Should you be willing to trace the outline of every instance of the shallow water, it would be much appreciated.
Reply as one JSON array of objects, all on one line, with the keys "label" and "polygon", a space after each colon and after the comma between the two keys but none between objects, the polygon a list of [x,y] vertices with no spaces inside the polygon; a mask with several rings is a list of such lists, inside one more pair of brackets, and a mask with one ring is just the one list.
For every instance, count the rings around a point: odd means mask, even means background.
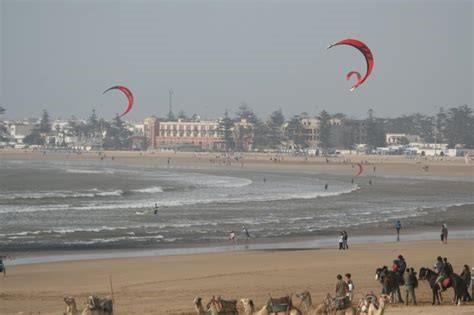
[{"label": "shallow water", "polygon": [[[353,185],[350,181],[350,177],[298,172],[268,172],[237,169],[182,170],[110,165],[105,161],[72,161],[68,162],[48,161],[19,161],[2,159],[0,166],[0,251],[113,248],[139,248],[172,247],[181,244],[223,242],[231,230],[239,232],[244,224],[254,239],[266,240],[277,238],[332,234],[340,229],[391,227],[396,219],[401,219],[404,225],[434,225],[448,216],[451,209],[464,209],[472,223],[474,205],[473,182],[456,179],[439,179],[392,177],[358,177]],[[155,202],[159,206],[158,215],[152,214]],[[370,178],[374,185],[368,184]],[[328,183],[328,190],[323,189]]]}]

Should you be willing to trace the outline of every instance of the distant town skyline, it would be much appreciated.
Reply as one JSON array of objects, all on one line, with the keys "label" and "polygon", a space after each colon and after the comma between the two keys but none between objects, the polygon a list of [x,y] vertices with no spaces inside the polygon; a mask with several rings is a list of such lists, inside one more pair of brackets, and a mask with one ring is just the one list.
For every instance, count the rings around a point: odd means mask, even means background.
[{"label": "distant town skyline", "polygon": [[[262,117],[267,117],[273,110],[281,108],[285,116],[306,112],[312,116],[324,109],[331,113],[340,112],[356,118],[364,118],[371,107],[379,117],[391,117],[418,112],[432,115],[442,106],[473,105],[472,21],[473,5],[471,1],[420,1],[360,2],[356,3],[339,1],[235,2],[216,3],[211,1],[177,2],[168,1],[135,3],[128,1],[98,2],[60,1],[22,1],[2,0],[0,5],[0,106],[6,108],[5,118],[39,117],[44,108],[54,117],[68,118],[73,115],[85,119],[95,107],[100,117],[112,118],[125,108],[126,100],[118,92],[102,95],[102,91],[115,84],[124,84],[131,88],[135,95],[136,107],[125,119],[137,121],[154,114],[164,118],[168,114],[169,90],[173,90],[173,109],[175,114],[183,109],[189,116],[196,113],[206,118],[218,118],[227,108],[231,114],[244,101]],[[364,71],[363,57],[354,49],[343,47],[327,51],[327,45],[347,36],[364,40],[374,52],[375,64],[372,76],[355,92],[348,92],[352,83],[345,81],[345,74],[350,70]]]}]

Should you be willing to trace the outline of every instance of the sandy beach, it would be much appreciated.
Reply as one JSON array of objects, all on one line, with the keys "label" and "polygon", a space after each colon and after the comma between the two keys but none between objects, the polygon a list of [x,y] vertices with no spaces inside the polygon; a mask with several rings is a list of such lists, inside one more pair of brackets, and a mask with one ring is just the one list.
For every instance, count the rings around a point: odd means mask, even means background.
[{"label": "sandy beach", "polygon": [[[447,256],[458,273],[464,264],[472,265],[474,260],[473,238],[450,240],[449,245],[442,245],[437,241],[413,241],[355,244],[349,251],[341,252],[330,246],[318,244],[311,248],[300,249],[290,246],[284,248],[268,250],[229,251],[219,253],[209,253],[152,257],[102,259],[31,264],[8,266],[8,276],[0,279],[0,314],[60,314],[64,309],[62,298],[65,294],[75,296],[80,306],[90,294],[110,295],[110,278],[112,282],[117,314],[194,314],[192,300],[196,296],[201,296],[207,302],[212,295],[221,295],[226,298],[250,297],[259,305],[263,305],[269,294],[276,296],[309,290],[313,296],[313,301],[320,301],[329,292],[333,293],[336,274],[352,273],[356,288],[357,299],[369,290],[380,292],[380,285],[374,279],[374,271],[378,266],[389,265],[398,254],[404,254],[409,265],[418,269],[423,266],[432,266],[437,255]],[[253,171],[288,173],[294,174],[310,172],[325,174],[336,174],[350,177],[353,172],[350,162],[364,162],[366,173],[361,180],[376,176],[395,177],[415,177],[471,180],[474,169],[473,165],[466,165],[463,158],[447,158],[443,160],[412,160],[400,157],[351,156],[325,159],[321,158],[285,157],[279,162],[272,161],[273,154],[245,154],[242,163],[234,162],[229,166],[214,154],[177,153],[105,152],[105,164],[112,165],[152,166],[158,169],[187,169],[204,170],[221,169]],[[430,307],[431,293],[427,284],[422,282],[417,292],[420,307],[390,306],[385,314],[473,314],[473,303],[456,308],[450,304],[451,291],[447,292],[444,304],[440,307]],[[65,153],[17,152],[19,151],[1,151],[0,159],[12,159],[20,161],[99,161],[98,153],[84,153],[80,155]],[[472,227],[472,223],[466,222],[465,217],[453,217],[449,221],[451,227]],[[351,230],[353,234],[365,236],[386,233],[382,230],[363,229],[363,231]],[[408,232],[433,231],[421,225],[414,224]],[[423,165],[429,165],[429,172],[422,169]],[[23,252],[13,253],[21,258]]]},{"label": "sandy beach", "polygon": [[[12,266],[8,268],[8,277],[0,279],[0,314],[59,314],[64,308],[62,296],[66,294],[75,296],[81,304],[90,293],[110,295],[109,276],[112,281],[117,314],[193,314],[192,298],[200,296],[207,300],[213,295],[221,295],[227,298],[251,297],[258,305],[262,305],[270,294],[276,296],[308,290],[312,293],[314,301],[319,301],[329,292],[333,292],[335,277],[338,273],[352,273],[356,288],[357,299],[364,293],[369,291],[380,292],[380,285],[374,279],[374,270],[379,266],[390,264],[392,259],[401,253],[406,257],[408,265],[417,268],[432,265],[437,255],[448,256],[458,273],[464,263],[472,264],[474,256],[473,249],[474,239],[451,240],[446,246],[434,241],[427,241],[355,245],[348,251],[342,252],[332,248],[316,248],[309,250],[288,249],[263,251],[231,252],[211,254],[100,260]],[[427,284],[422,281],[416,295],[421,305],[417,307],[389,306],[385,314],[472,314],[474,307],[472,303],[458,307],[450,306],[451,289],[446,295],[445,303],[440,307],[430,307],[431,294]]]},{"label": "sandy beach", "polygon": [[[376,166],[376,175],[396,175],[437,177],[436,176],[465,177],[474,176],[474,160],[467,165],[463,157],[439,157],[435,159],[431,157],[421,158],[409,158],[402,156],[348,155],[329,157],[297,157],[284,154],[258,153],[243,153],[241,161],[234,161],[230,166],[224,164],[225,158],[219,153],[151,152],[116,151],[104,151],[106,164],[121,164],[151,166],[167,168],[200,168],[221,167],[296,171],[308,171],[350,175],[354,173],[351,163],[362,163],[367,165],[364,170],[364,176],[373,175],[373,167]],[[99,160],[98,152],[84,152],[80,154],[61,152],[53,152],[49,151],[45,154],[39,151],[25,151],[4,149],[0,151],[0,157],[11,158],[22,160],[42,160],[95,161]],[[423,166],[429,166],[428,171],[423,170]]]}]

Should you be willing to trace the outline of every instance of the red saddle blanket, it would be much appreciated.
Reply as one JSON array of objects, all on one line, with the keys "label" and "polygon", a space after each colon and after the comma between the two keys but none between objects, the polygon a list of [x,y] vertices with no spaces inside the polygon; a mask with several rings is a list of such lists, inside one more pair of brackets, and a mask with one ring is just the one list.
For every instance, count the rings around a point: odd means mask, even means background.
[{"label": "red saddle blanket", "polygon": [[442,283],[443,287],[447,288],[448,287],[449,287],[451,283],[451,279],[449,278],[447,278],[443,280]]}]

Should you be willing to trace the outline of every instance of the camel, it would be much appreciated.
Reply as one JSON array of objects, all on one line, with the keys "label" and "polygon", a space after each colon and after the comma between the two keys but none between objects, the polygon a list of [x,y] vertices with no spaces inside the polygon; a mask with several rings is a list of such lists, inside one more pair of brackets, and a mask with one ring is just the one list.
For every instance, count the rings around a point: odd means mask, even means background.
[{"label": "camel", "polygon": [[80,315],[81,313],[82,312],[78,311],[76,303],[74,298],[70,296],[66,296],[64,297],[64,301],[66,304],[66,311],[62,314],[67,315]]},{"label": "camel", "polygon": [[369,306],[369,307],[367,315],[383,315],[385,311],[386,305],[386,303],[390,302],[390,298],[388,295],[384,294],[383,294],[379,297],[379,301],[378,310],[372,302]]},{"label": "camel", "polygon": [[195,297],[193,301],[195,308],[196,311],[198,315],[220,315],[219,311],[214,303],[210,303],[207,305],[207,309],[206,311],[202,304],[202,299],[199,297]]},{"label": "camel", "polygon": [[269,313],[267,309],[267,305],[263,306],[259,311],[255,311],[255,306],[254,302],[250,299],[246,298],[243,298],[239,301],[242,303],[244,310],[244,314],[247,315],[301,315],[302,313],[298,310],[296,308],[292,308],[289,312]]},{"label": "camel", "polygon": [[[77,305],[75,299],[71,296],[66,296],[64,297],[64,301],[66,304],[66,311],[62,314],[67,315],[111,315],[114,313],[110,310],[108,310],[100,309],[100,307],[96,307],[94,303],[98,302],[97,298],[95,298],[95,302],[94,301],[94,297],[92,296],[88,298],[88,303],[87,305],[82,312],[77,309]],[[104,299],[104,301],[109,301],[105,299]]]},{"label": "camel", "polygon": [[357,313],[355,308],[351,305],[351,306],[343,310],[335,310],[335,300],[329,293],[320,305],[312,305],[312,299],[311,294],[307,291],[303,291],[305,292],[295,295],[301,299],[302,304],[305,310],[305,314],[312,315],[354,315]]}]

